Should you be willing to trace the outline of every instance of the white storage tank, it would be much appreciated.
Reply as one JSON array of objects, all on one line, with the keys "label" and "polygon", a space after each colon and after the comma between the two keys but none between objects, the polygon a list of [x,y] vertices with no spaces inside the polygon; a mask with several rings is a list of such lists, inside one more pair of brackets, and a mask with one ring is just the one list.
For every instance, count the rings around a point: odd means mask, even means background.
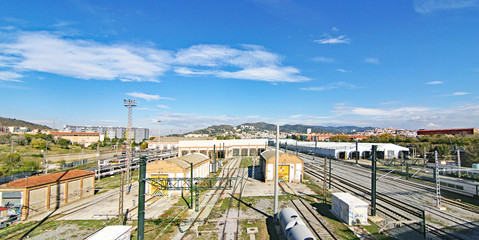
[{"label": "white storage tank", "polygon": [[87,238],[85,239],[90,240],[130,240],[131,236],[131,232],[132,226],[119,225],[115,225],[113,226],[107,226],[94,234]]},{"label": "white storage tank", "polygon": [[332,212],[341,220],[349,225],[360,225],[367,224],[368,220],[368,210],[369,204],[355,197],[348,193],[332,193]]}]

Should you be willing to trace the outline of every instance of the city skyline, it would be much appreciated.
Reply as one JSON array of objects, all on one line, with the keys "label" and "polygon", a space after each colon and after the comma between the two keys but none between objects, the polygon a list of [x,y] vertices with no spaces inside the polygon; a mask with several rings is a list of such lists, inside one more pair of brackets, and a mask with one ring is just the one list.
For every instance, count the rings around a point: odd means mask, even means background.
[{"label": "city skyline", "polygon": [[416,0],[396,2],[375,1],[334,3],[319,2],[259,1],[239,2],[190,2],[186,1],[133,3],[125,1],[55,1],[48,5],[33,1],[0,2],[3,14],[0,20],[0,91],[6,100],[0,103],[1,116],[50,125],[54,120],[58,128],[64,125],[102,125],[127,126],[127,109],[122,105],[123,99],[137,99],[139,105],[133,109],[133,126],[149,128],[155,134],[160,119],[162,133],[184,133],[220,124],[238,125],[244,123],[261,121],[274,124],[300,124],[318,126],[352,126],[405,129],[477,127],[479,122],[478,85],[479,69],[477,40],[479,36],[479,1],[450,1]]}]

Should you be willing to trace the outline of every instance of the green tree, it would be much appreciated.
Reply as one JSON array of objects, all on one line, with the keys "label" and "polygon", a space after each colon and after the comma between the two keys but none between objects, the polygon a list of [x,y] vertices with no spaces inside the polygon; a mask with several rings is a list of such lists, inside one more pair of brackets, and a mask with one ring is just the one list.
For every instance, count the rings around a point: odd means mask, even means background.
[{"label": "green tree", "polygon": [[33,139],[31,142],[33,148],[40,149],[45,149],[46,145],[46,141],[41,139]]},{"label": "green tree", "polygon": [[434,150],[437,151],[439,156],[442,157],[449,155],[450,155],[450,149],[447,145],[443,144],[440,144],[435,146]]},{"label": "green tree", "polygon": [[148,143],[147,142],[143,142],[140,147],[140,149],[144,149],[148,148]]}]

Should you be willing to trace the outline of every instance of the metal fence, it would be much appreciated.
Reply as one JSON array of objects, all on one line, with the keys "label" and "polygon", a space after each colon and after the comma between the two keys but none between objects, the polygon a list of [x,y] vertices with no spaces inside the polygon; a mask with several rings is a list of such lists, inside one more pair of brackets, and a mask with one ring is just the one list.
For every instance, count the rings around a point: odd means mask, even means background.
[{"label": "metal fence", "polygon": [[63,169],[73,167],[77,165],[85,164],[89,161],[86,159],[82,160],[76,161],[61,165],[60,168],[61,169]]},{"label": "metal fence", "polygon": [[26,171],[28,172],[23,172],[11,175],[0,177],[0,184],[8,183],[15,180],[23,178],[34,175],[37,173],[32,171]]}]

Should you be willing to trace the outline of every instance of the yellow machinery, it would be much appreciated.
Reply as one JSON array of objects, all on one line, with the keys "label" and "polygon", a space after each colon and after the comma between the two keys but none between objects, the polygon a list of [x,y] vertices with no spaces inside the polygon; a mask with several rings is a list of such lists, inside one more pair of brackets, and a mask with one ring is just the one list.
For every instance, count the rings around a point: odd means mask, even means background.
[{"label": "yellow machinery", "polygon": [[279,179],[284,181],[285,182],[289,182],[289,174],[290,166],[288,165],[280,165],[278,166],[279,170],[278,173],[278,177]]}]

